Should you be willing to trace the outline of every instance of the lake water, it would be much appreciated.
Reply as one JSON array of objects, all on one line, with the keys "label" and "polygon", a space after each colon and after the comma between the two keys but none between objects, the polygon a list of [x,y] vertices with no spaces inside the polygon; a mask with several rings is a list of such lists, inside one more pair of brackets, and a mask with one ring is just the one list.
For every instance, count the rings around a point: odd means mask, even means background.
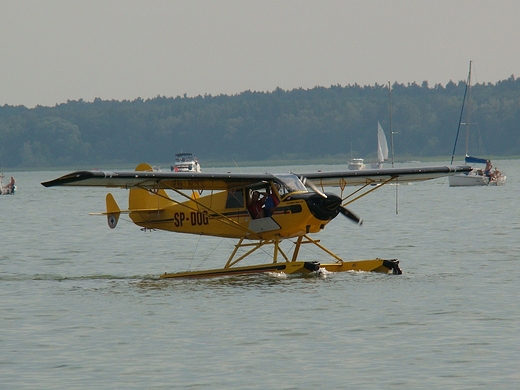
[{"label": "lake water", "polygon": [[[513,389],[520,383],[520,263],[520,209],[518,205],[520,160],[495,161],[508,177],[505,187],[449,188],[447,179],[382,188],[348,207],[365,219],[362,228],[339,216],[321,234],[312,236],[346,259],[398,258],[404,275],[357,273],[328,274],[324,277],[287,278],[261,275],[195,280],[158,280],[160,273],[222,266],[233,247],[233,240],[157,232],[144,232],[123,218],[115,230],[108,229],[105,217],[89,216],[89,212],[104,211],[105,188],[45,188],[38,184],[67,172],[17,172],[18,194],[0,197],[2,223],[0,261],[0,389],[87,389],[185,389],[339,389]],[[307,172],[319,169],[345,169],[339,166],[269,167],[270,172]],[[126,190],[111,190],[121,205],[126,206]]]}]

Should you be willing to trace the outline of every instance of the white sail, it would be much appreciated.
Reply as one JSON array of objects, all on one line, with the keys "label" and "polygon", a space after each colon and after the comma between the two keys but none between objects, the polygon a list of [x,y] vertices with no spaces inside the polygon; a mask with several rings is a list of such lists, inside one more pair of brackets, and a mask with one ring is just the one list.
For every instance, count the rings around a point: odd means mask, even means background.
[{"label": "white sail", "polygon": [[379,163],[381,163],[385,161],[388,161],[388,147],[387,142],[384,131],[381,126],[379,122],[378,123],[378,159]]}]

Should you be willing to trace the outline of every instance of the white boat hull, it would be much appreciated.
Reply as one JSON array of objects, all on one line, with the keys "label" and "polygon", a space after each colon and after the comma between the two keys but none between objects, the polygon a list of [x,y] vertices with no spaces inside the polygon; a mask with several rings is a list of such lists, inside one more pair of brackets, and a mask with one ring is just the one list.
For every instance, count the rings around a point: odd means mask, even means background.
[{"label": "white boat hull", "polygon": [[464,174],[454,175],[449,177],[449,187],[464,186],[487,186],[489,182],[488,178],[480,175]]},{"label": "white boat hull", "polygon": [[490,181],[488,177],[483,175],[477,174],[471,172],[468,174],[460,174],[454,175],[449,177],[449,187],[472,186],[480,186],[497,185],[501,185],[505,184],[506,176],[502,175],[495,180]]}]

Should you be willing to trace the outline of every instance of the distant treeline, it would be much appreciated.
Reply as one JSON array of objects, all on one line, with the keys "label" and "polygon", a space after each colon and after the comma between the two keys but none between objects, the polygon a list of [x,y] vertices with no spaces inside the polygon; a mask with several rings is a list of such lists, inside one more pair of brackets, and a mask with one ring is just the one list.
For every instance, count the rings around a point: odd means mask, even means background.
[{"label": "distant treeline", "polygon": [[[393,83],[390,95],[388,85],[316,87],[312,89],[276,90],[272,92],[244,92],[233,96],[161,97],[145,100],[139,98],[133,101],[71,101],[51,107],[0,106],[0,166],[18,168],[73,166],[103,166],[139,162],[170,163],[177,152],[193,152],[203,162],[215,162],[318,159],[339,156],[365,157],[368,161],[376,158],[377,121],[384,127],[390,145],[390,109],[396,160],[408,156],[428,158],[451,155],[458,126],[466,83],[462,81],[430,87],[427,82],[406,85]],[[520,154],[520,78],[511,77],[498,83],[476,84],[471,89],[472,108],[470,117],[471,129],[480,145],[478,151],[472,146],[474,152],[486,156],[516,156]],[[464,155],[465,135],[462,128],[456,155]]]}]

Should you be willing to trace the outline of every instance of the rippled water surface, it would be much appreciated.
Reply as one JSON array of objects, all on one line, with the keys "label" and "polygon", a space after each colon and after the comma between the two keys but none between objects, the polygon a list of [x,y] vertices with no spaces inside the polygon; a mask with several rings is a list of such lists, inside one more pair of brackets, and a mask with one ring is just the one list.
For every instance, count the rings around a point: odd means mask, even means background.
[{"label": "rippled water surface", "polygon": [[[103,211],[105,188],[43,188],[39,183],[56,177],[66,172],[17,172],[18,194],[0,197],[2,224],[0,260],[0,370],[1,388],[138,388],[159,389],[180,388],[203,389],[228,388],[290,389],[337,388],[370,389],[436,388],[457,389],[512,389],[520,383],[520,352],[519,257],[520,211],[518,205],[520,161],[497,161],[509,178],[504,187],[449,188],[446,179],[381,189],[349,206],[366,221],[361,229],[340,216],[315,238],[345,259],[399,258],[403,276],[360,273],[339,273],[317,278],[288,278],[260,275],[198,280],[158,280],[159,273],[222,266],[235,241],[162,232],[143,232],[123,218],[115,230],[108,229],[105,217],[89,216],[89,212]],[[321,169],[344,169],[339,166],[270,167],[273,172],[288,171],[306,172]],[[126,190],[112,190],[119,203],[126,206]]]}]

